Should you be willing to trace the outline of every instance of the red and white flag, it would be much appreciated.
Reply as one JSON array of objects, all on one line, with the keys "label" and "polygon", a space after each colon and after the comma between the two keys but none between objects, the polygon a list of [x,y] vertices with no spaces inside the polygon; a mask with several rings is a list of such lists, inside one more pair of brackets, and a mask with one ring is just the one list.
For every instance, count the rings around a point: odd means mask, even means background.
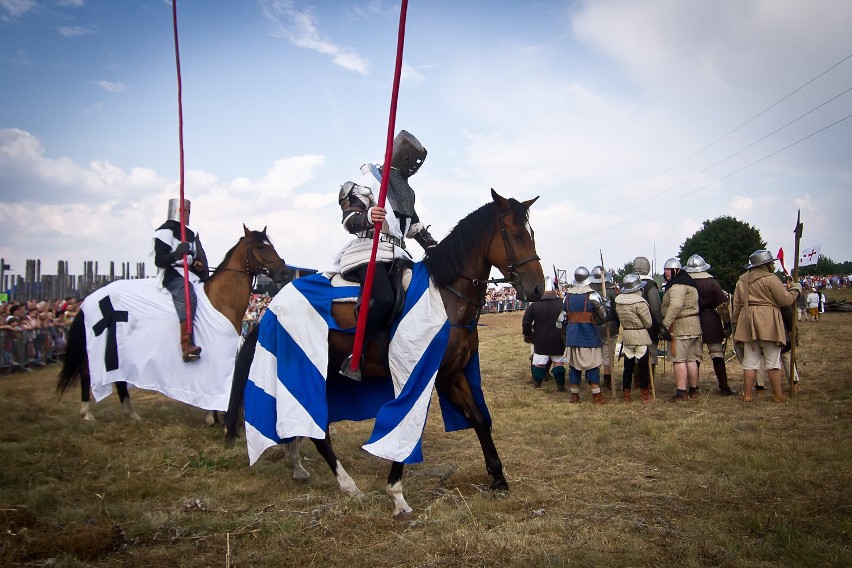
[{"label": "red and white flag", "polygon": [[816,246],[803,249],[800,254],[799,262],[799,266],[803,266],[816,265],[818,261],[820,254],[820,249],[821,245],[816,245]]},{"label": "red and white flag", "polygon": [[785,274],[789,274],[789,273],[785,266],[784,261],[784,255],[783,248],[784,247],[780,248],[776,257],[778,261],[779,261],[783,271]]}]

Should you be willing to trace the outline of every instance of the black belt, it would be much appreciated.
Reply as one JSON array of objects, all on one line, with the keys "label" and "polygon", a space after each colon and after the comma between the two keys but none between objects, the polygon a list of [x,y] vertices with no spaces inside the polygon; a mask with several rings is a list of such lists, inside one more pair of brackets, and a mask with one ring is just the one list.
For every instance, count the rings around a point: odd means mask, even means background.
[{"label": "black belt", "polygon": [[[404,249],[407,248],[404,239],[380,232],[379,241],[389,243]],[[357,234],[357,237],[362,238],[366,238],[370,239],[374,238],[374,230],[369,230]]]}]

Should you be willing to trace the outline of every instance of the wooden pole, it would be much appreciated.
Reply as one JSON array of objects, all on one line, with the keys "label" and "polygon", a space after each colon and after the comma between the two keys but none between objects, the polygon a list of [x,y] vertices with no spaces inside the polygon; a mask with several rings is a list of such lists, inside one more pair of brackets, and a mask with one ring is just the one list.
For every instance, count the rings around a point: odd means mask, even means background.
[{"label": "wooden pole", "polygon": [[[615,365],[614,357],[615,357],[614,349],[611,349],[611,342],[609,320],[609,316],[605,322],[606,332],[606,348],[608,352],[610,360],[610,375],[612,398],[615,399],[616,395],[616,391],[615,382],[612,375]],[[599,248],[601,263],[601,285],[603,302],[606,302],[607,298],[606,283],[606,271],[603,259],[602,250]],[[614,309],[613,305],[610,309]]]},{"label": "wooden pole", "polygon": [[[794,380],[796,368],[797,317],[793,317],[791,328],[791,346],[789,376],[789,395],[792,399],[794,395]],[[803,225],[800,219],[800,209],[797,213],[797,219],[796,226],[794,230],[795,240],[795,257],[792,278],[794,283],[798,283],[799,256],[800,254],[800,242],[803,231]],[[795,304],[792,309],[797,310]]]},{"label": "wooden pole", "polygon": [[[176,0],[172,0],[173,30],[177,77],[177,90],[179,145],[179,184],[180,200],[179,204],[180,210],[180,230],[181,242],[186,242],[186,227],[187,221],[185,217],[184,198],[184,148],[182,102],[182,87],[179,50]],[[183,254],[184,298],[186,309],[186,332],[191,335],[193,327],[191,312],[191,303],[189,289],[189,269],[188,256]]]},{"label": "wooden pole", "polygon": [[[384,207],[391,166],[397,104],[402,65],[407,5],[407,0],[402,0],[398,31],[398,41],[394,76],[389,116],[385,156],[382,171],[382,176],[377,206]],[[375,262],[381,229],[381,223],[376,223],[374,227],[374,233],[370,260],[368,264],[362,294],[362,300],[357,323],[350,366],[350,370],[354,371],[358,368],[362,349],[375,269]]]}]

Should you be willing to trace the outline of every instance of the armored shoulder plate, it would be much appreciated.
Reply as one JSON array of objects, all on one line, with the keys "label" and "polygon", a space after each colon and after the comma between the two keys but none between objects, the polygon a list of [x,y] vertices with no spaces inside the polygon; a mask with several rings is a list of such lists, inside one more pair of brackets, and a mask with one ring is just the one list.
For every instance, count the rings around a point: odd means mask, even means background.
[{"label": "armored shoulder plate", "polygon": [[353,182],[349,181],[341,186],[339,197],[339,202],[342,202],[348,199],[350,195],[357,197],[367,208],[375,204],[371,188],[359,185]]}]

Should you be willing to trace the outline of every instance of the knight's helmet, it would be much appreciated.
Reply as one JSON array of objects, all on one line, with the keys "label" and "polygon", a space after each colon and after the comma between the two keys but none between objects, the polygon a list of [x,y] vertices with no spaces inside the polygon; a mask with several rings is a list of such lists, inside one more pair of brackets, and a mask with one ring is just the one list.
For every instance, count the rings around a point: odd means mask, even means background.
[{"label": "knight's helmet", "polygon": [[664,269],[672,269],[671,278],[672,278],[681,270],[682,266],[680,261],[677,257],[672,257],[667,260],[664,265]]},{"label": "knight's helmet", "polygon": [[589,280],[590,274],[587,268],[583,266],[575,268],[574,274],[574,278],[573,285],[578,286],[583,286],[588,284]]},{"label": "knight's helmet", "polygon": [[755,267],[770,263],[776,260],[773,256],[772,253],[764,249],[760,249],[752,253],[749,258],[749,264],[745,267],[748,269],[755,268]]},{"label": "knight's helmet", "polygon": [[[591,283],[595,283],[600,284],[602,281],[602,276],[603,270],[601,266],[595,266],[591,272]],[[605,279],[606,279],[606,282],[612,284],[613,282],[613,276],[611,272],[607,271]]]},{"label": "knight's helmet", "polygon": [[650,272],[651,268],[649,260],[643,256],[637,256],[633,261],[633,267],[635,273],[641,276],[647,276]]},{"label": "knight's helmet", "polygon": [[641,289],[646,285],[646,281],[642,280],[640,276],[636,273],[632,273],[625,276],[622,282],[621,293],[629,293],[637,291]]},{"label": "knight's helmet", "polygon": [[415,136],[405,130],[401,130],[394,139],[393,144],[391,167],[400,171],[403,178],[408,178],[416,173],[426,159],[427,151]]},{"label": "knight's helmet", "polygon": [[688,260],[685,268],[686,272],[690,273],[707,272],[711,267],[699,254],[695,254],[690,256]]},{"label": "knight's helmet", "polygon": [[[180,198],[171,198],[168,203],[168,220],[174,220],[179,222],[181,221],[180,202]],[[190,210],[190,200],[185,199],[183,200],[184,206],[184,217],[185,215],[184,223],[189,226]]]}]

